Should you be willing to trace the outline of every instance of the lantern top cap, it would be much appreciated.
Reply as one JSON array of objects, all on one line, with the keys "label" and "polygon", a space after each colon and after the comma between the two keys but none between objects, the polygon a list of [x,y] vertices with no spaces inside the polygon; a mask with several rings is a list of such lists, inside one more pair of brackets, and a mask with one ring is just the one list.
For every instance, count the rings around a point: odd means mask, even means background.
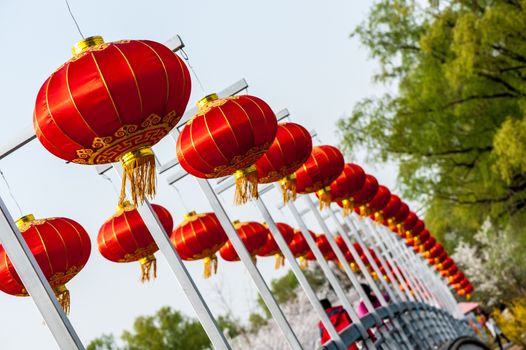
[{"label": "lantern top cap", "polygon": [[117,209],[115,210],[119,211],[124,209],[125,208],[131,207],[133,206],[131,202],[128,200],[126,200],[122,203],[117,205]]},{"label": "lantern top cap", "polygon": [[33,214],[30,214],[23,216],[17,220],[16,221],[15,223],[19,229],[27,224],[31,223],[31,222],[35,221],[35,218]]},{"label": "lantern top cap", "polygon": [[234,220],[232,223],[234,226],[235,227],[240,225],[241,224],[240,220]]},{"label": "lantern top cap", "polygon": [[101,45],[104,44],[104,39],[100,36],[91,36],[80,41],[75,44],[72,49],[72,52],[74,56],[78,56],[89,48],[95,46]]},{"label": "lantern top cap", "polygon": [[208,103],[219,99],[218,95],[216,93],[212,93],[202,98],[197,102],[197,106],[200,108],[202,108]]},{"label": "lantern top cap", "polygon": [[193,210],[189,212],[184,215],[184,217],[185,219],[189,219],[197,215],[196,211]]}]

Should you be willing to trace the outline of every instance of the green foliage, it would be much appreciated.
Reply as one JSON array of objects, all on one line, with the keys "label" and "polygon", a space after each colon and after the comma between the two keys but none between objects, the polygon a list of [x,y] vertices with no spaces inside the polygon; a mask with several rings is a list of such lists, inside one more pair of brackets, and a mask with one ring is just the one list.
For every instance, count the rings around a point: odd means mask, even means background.
[{"label": "green foliage", "polygon": [[118,350],[117,346],[116,345],[115,340],[113,335],[105,335],[105,334],[100,337],[93,340],[90,343],[87,347],[87,350]]},{"label": "green foliage", "polygon": [[369,161],[397,161],[399,165],[399,184],[404,198],[420,201],[426,205],[426,225],[451,250],[460,238],[472,243],[472,236],[488,218],[494,225],[520,231],[526,222],[524,216],[526,201],[526,34],[526,1],[511,0],[473,1],[458,0],[444,1],[379,0],[372,8],[366,21],[351,34],[357,36],[379,63],[381,68],[375,79],[379,82],[398,85],[398,92],[375,99],[366,99],[357,104],[351,116],[338,122],[344,148],[349,152],[358,147],[367,147]]},{"label": "green foliage", "polygon": [[210,342],[199,321],[187,318],[179,312],[168,307],[163,307],[154,316],[142,316],[137,318],[134,323],[132,331],[124,331],[121,337],[124,344],[123,347],[118,347],[113,337],[105,335],[92,341],[88,346],[88,350],[174,350],[178,349],[183,350],[201,350],[210,348]]}]

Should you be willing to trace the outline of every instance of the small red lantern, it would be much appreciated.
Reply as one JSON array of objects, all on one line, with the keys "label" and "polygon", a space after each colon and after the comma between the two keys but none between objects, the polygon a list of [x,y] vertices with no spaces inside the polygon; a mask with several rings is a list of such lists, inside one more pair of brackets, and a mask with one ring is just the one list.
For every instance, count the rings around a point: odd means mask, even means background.
[{"label": "small red lantern", "polygon": [[415,225],[418,221],[418,217],[414,212],[410,212],[407,216],[405,220],[403,222],[399,227],[398,233],[402,238],[406,238],[408,233]]},{"label": "small red lantern", "polygon": [[236,191],[235,204],[245,204],[249,199],[258,197],[257,187],[258,175],[255,165],[256,161],[266,153],[276,137],[277,129],[277,121],[274,113],[268,104],[259,98],[248,95],[235,96],[219,99],[217,94],[210,94],[198,102],[199,110],[189,121],[179,135],[177,142],[177,157],[182,167],[189,173],[200,178],[217,178],[234,174],[236,181]]},{"label": "small red lantern", "polygon": [[427,252],[432,249],[432,248],[436,243],[436,239],[432,236],[429,238],[422,244],[420,252],[425,256],[426,252]]},{"label": "small red lantern", "polygon": [[[239,236],[244,244],[247,250],[256,262],[256,255],[265,245],[267,241],[269,232],[268,228],[257,222],[244,222],[242,223],[236,220],[233,224]],[[229,239],[219,250],[220,256],[227,261],[240,261],[239,257],[232,244]]]},{"label": "small red lantern", "polygon": [[191,91],[190,75],[184,62],[168,48],[156,42],[145,40],[129,40],[105,43],[100,36],[83,39],[73,49],[74,57],[62,65],[45,81],[36,98],[34,117],[34,127],[37,138],[49,152],[62,159],[80,164],[105,164],[120,161],[124,168],[120,204],[125,200],[126,180],[131,181],[132,202],[143,201],[146,196],[151,197],[155,194],[155,160],[151,147],[158,142],[174,128],[184,113]]},{"label": "small red lantern", "polygon": [[[292,253],[295,257],[300,259],[300,267],[305,269],[308,265],[308,262],[306,256],[311,250],[301,231],[295,229],[293,238],[291,242],[289,243],[289,247]],[[315,240],[316,235],[310,231],[309,232]]]},{"label": "small red lantern", "polygon": [[[284,257],[276,242],[273,237],[273,236],[269,229],[267,241],[265,245],[257,254],[259,256],[276,256],[276,262],[275,267],[277,270],[280,266],[284,266]],[[282,223],[278,222],[276,225],[287,245],[293,240],[294,236],[294,229],[286,223]]]},{"label": "small red lantern", "polygon": [[465,275],[461,272],[459,272],[454,275],[448,278],[448,282],[451,284],[456,284],[460,282],[461,280],[465,278]]},{"label": "small red lantern", "polygon": [[284,202],[296,198],[296,180],[294,174],[308,159],[312,151],[312,139],[308,131],[302,126],[297,123],[279,123],[277,131],[274,141],[268,150],[255,164],[257,170],[259,183],[269,183],[279,181],[282,188]]},{"label": "small red lantern", "polygon": [[[327,238],[324,234],[320,234],[315,237],[315,240],[316,244],[323,255],[327,261],[336,260],[336,256]],[[312,251],[309,251],[306,256],[305,256],[307,260],[312,261],[316,260],[316,258],[313,253]]]},{"label": "small red lantern", "polygon": [[398,212],[394,217],[393,223],[396,224],[400,224],[406,219],[410,212],[409,206],[405,203],[402,202],[401,204]]},{"label": "small red lantern", "polygon": [[[65,284],[78,274],[87,263],[91,250],[91,242],[88,234],[80,224],[68,218],[52,218],[35,220],[34,216],[30,214],[19,219],[16,223],[23,237],[58,299],[65,312],[69,314],[70,304],[70,294]],[[0,245],[0,290],[8,294],[19,296],[25,296],[29,295],[3,247]]]},{"label": "small red lantern", "polygon": [[344,215],[348,215],[352,210],[356,208],[360,208],[360,214],[367,215],[365,206],[363,210],[362,210],[361,206],[364,206],[375,196],[378,190],[379,186],[377,181],[375,177],[371,175],[367,174],[365,177],[365,181],[361,189],[352,196],[351,198],[345,199],[340,203],[338,201],[338,205],[344,209]]},{"label": "small red lantern", "polygon": [[363,169],[359,165],[352,163],[345,163],[343,170],[340,174],[330,185],[330,189],[332,201],[337,202],[342,201],[348,199],[358,191],[361,189],[365,181],[365,173]]},{"label": "small red lantern", "polygon": [[383,208],[381,213],[379,213],[375,214],[375,220],[382,222],[387,219],[387,224],[388,226],[392,224],[396,214],[399,212],[402,203],[400,199],[397,195],[391,194],[389,201],[385,207]]},{"label": "small red lantern", "polygon": [[374,197],[369,201],[368,206],[370,211],[376,216],[376,213],[383,217],[383,210],[389,202],[391,197],[391,194],[389,190],[386,186],[380,185]]},{"label": "small red lantern", "polygon": [[[98,248],[101,254],[108,260],[119,263],[124,263],[138,261],[141,267],[141,282],[149,281],[151,277],[150,275],[153,269],[153,278],[157,277],[156,268],[156,259],[154,255],[158,248],[141,216],[134,205],[126,201],[123,206],[118,207],[116,213],[103,224],[100,229],[97,238]],[[167,234],[173,230],[173,220],[169,211],[160,205],[152,204],[152,207]]]},{"label": "small red lantern", "polygon": [[178,253],[181,259],[189,261],[204,259],[204,278],[209,278],[212,273],[216,273],[218,264],[216,253],[228,240],[225,232],[219,221],[214,213],[207,213],[197,214],[194,210],[185,215],[184,220],[172,233],[170,238]]},{"label": "small red lantern", "polygon": [[344,168],[344,158],[340,151],[335,147],[326,145],[313,147],[311,155],[305,163],[295,172],[296,180],[296,189],[298,193],[308,193],[317,192],[320,202],[320,207],[329,206],[332,198],[329,185],[340,175]]}]

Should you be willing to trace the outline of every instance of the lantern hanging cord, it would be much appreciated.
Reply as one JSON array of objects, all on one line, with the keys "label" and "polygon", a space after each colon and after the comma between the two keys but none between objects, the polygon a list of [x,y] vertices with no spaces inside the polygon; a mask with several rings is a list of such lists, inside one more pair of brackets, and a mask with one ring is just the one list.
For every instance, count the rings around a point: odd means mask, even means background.
[{"label": "lantern hanging cord", "polygon": [[9,194],[13,201],[17,207],[21,216],[23,215],[22,212],[21,208],[18,202],[14,196],[8,181],[4,174],[2,170],[0,168],[0,174],[2,177],[5,183]]},{"label": "lantern hanging cord", "polygon": [[181,203],[185,211],[185,212],[189,212],[189,210],[185,204],[181,193],[180,192],[177,186],[173,186],[178,195],[179,199],[180,199],[180,203]]},{"label": "lantern hanging cord", "polygon": [[78,23],[73,14],[69,4],[68,0],[64,0],[66,4],[68,10],[71,17],[74,22],[77,29],[79,33],[83,40],[85,37],[82,32]]},{"label": "lantern hanging cord", "polygon": [[183,59],[187,62],[189,68],[199,85],[202,92],[204,95],[206,92],[204,86],[201,81],[199,77],[190,62],[190,60],[188,55],[185,51],[184,48],[180,48],[179,50]]}]

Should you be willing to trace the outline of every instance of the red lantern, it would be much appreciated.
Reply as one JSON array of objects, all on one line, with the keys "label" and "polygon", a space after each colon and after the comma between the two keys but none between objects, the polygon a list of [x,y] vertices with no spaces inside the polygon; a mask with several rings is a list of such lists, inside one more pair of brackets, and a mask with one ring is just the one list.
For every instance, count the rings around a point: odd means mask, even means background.
[{"label": "red lantern", "polygon": [[[88,234],[80,224],[68,218],[52,218],[35,220],[34,216],[30,214],[19,219],[16,223],[23,237],[45,276],[55,293],[65,312],[69,314],[70,302],[70,294],[65,284],[78,274],[87,263],[91,250],[91,244]],[[3,247],[0,245],[0,290],[6,293],[17,296],[25,296],[29,295],[13,266]]]},{"label": "red lantern", "polygon": [[398,212],[394,217],[393,222],[395,224],[400,224],[406,219],[410,212],[409,207],[407,204],[402,202],[400,206],[400,208]]},{"label": "red lantern", "polygon": [[326,145],[313,147],[311,155],[305,163],[295,172],[296,180],[296,189],[298,193],[308,193],[317,192],[320,200],[320,207],[329,206],[332,198],[329,185],[338,177],[343,170],[344,166],[344,158],[340,151],[335,147]]},{"label": "red lantern", "polygon": [[[244,222],[242,223],[236,220],[233,223],[238,235],[241,239],[250,255],[252,256],[255,263],[256,255],[265,245],[267,241],[269,230],[262,224],[255,222]],[[239,261],[239,257],[231,242],[227,241],[220,249],[219,252],[222,258],[227,261]]]},{"label": "red lantern", "polygon": [[406,232],[406,235],[409,237],[413,237],[417,236],[422,232],[423,232],[425,228],[425,224],[422,220],[418,219],[416,223],[411,229]]},{"label": "red lantern", "polygon": [[[107,259],[114,262],[123,263],[138,261],[141,267],[141,282],[149,281],[153,269],[153,278],[156,278],[156,259],[154,255],[158,248],[146,225],[137,210],[136,207],[128,202],[123,206],[119,206],[116,213],[103,224],[100,229],[97,238],[98,248],[101,254]],[[153,204],[151,205],[167,234],[173,230],[173,220],[168,210],[159,205]]]},{"label": "red lantern", "polygon": [[[294,233],[295,231],[292,241],[289,243],[289,247],[292,253],[295,257],[300,259],[300,268],[306,268],[308,263],[305,257],[310,251],[310,248],[301,231],[295,229]],[[309,231],[309,232],[314,239],[316,237],[313,232]]]},{"label": "red lantern", "polygon": [[[269,230],[267,241],[263,248],[256,254],[259,256],[276,256],[276,261],[275,268],[278,269],[279,267],[284,265],[284,257],[276,242],[273,237],[272,233]],[[286,223],[281,223],[277,222],[276,225],[287,245],[293,240],[294,234],[294,229]]]},{"label": "red lantern", "polygon": [[436,239],[432,236],[422,244],[421,249],[421,253],[425,254],[423,255],[425,256],[428,251],[432,249],[432,248],[436,243]]},{"label": "red lantern", "polygon": [[73,49],[74,57],[57,69],[44,83],[37,95],[34,116],[34,125],[36,136],[47,150],[59,158],[79,164],[105,164],[121,161],[124,171],[120,202],[124,203],[127,178],[131,182],[132,202],[143,201],[146,196],[151,197],[155,194],[155,160],[151,147],[162,139],[177,124],[184,112],[190,95],[191,87],[190,75],[183,61],[164,45],[149,40],[132,40],[104,43],[102,37],[94,36],[79,42]]},{"label": "red lantern", "polygon": [[365,181],[365,173],[363,169],[358,165],[353,163],[348,163],[344,165],[343,171],[340,174],[330,185],[330,190],[331,196],[333,201],[337,202],[345,200],[349,198],[362,188]]},{"label": "red lantern", "polygon": [[[344,208],[344,215],[348,215],[352,209],[361,207],[366,205],[376,194],[378,190],[379,186],[377,181],[375,177],[371,175],[367,174],[365,177],[365,181],[361,189],[357,192],[350,198],[344,200],[340,203],[337,204]],[[360,210],[360,214],[365,215],[367,214],[364,206],[363,210]]]},{"label": "red lantern", "polygon": [[461,272],[459,272],[454,275],[448,278],[448,282],[451,284],[456,284],[460,282],[461,280],[465,278],[465,275]]},{"label": "red lantern", "polygon": [[310,156],[312,149],[312,139],[308,131],[301,125],[294,123],[279,123],[274,141],[268,150],[255,164],[257,170],[259,183],[269,183],[279,181],[282,188],[284,201],[285,202],[296,197],[296,181],[294,176],[294,172],[301,167]]},{"label": "red lantern", "polygon": [[179,135],[177,142],[177,157],[182,167],[189,173],[200,178],[216,178],[234,174],[236,179],[236,191],[235,204],[245,203],[251,198],[257,198],[258,194],[257,190],[258,176],[254,163],[266,153],[276,137],[277,127],[277,122],[275,114],[266,102],[254,96],[247,95],[235,96],[219,99],[216,94],[210,94],[198,102],[199,110],[189,121]]},{"label": "red lantern", "polygon": [[387,220],[387,225],[393,224],[392,223],[392,222],[395,216],[399,211],[402,203],[400,199],[397,195],[391,194],[389,201],[385,207],[383,208],[381,213],[375,214],[375,219],[380,222]]},{"label": "red lantern", "polygon": [[368,205],[373,214],[377,214],[378,212],[382,217],[383,215],[383,209],[386,207],[390,200],[391,196],[391,194],[388,188],[382,185],[380,185],[377,192],[373,198],[369,201]]},{"label": "red lantern", "polygon": [[[324,234],[321,234],[316,236],[315,241],[317,246],[325,258],[325,259],[329,261],[333,260],[337,260],[334,252],[327,238]],[[306,256],[306,260],[312,261],[316,260],[316,259],[312,251],[309,251]]]},{"label": "red lantern", "polygon": [[178,253],[181,259],[189,261],[204,259],[204,278],[209,278],[211,274],[217,272],[218,261],[215,253],[226,243],[228,239],[224,230],[219,221],[214,213],[207,213],[197,214],[194,210],[185,215],[184,220],[172,233],[170,238]]},{"label": "red lantern", "polygon": [[421,244],[425,242],[430,238],[430,234],[428,230],[427,229],[423,229],[425,230],[421,231],[419,235],[418,234],[419,240]]},{"label": "red lantern", "polygon": [[418,217],[414,212],[410,212],[399,228],[398,234],[404,239],[407,235],[408,231],[410,231],[415,225],[418,221]]}]

